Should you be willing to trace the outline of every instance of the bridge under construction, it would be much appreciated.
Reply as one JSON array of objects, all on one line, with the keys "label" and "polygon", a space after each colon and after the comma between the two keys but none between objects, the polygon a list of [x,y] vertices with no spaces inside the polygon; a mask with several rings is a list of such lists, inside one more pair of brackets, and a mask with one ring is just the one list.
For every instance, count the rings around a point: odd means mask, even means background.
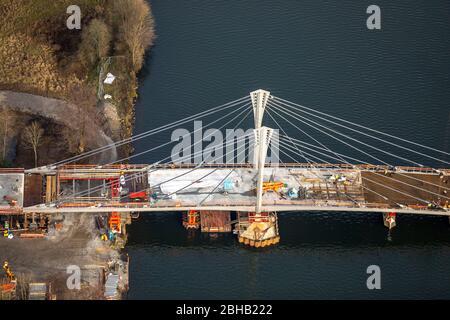
[{"label": "bridge under construction", "polygon": [[[245,97],[193,116],[86,153],[49,165],[28,170],[18,169],[0,169],[0,214],[31,217],[71,212],[113,213],[180,211],[185,213],[185,227],[200,227],[203,213],[208,212],[208,217],[236,212],[236,223],[240,241],[257,246],[265,246],[267,239],[279,240],[276,212],[311,211],[332,211],[342,214],[346,212],[382,212],[384,224],[391,229],[395,224],[396,213],[450,216],[448,197],[450,170],[445,167],[449,153],[369,128],[274,96],[264,90],[256,90]],[[132,142],[224,110],[228,114],[214,119],[224,127],[238,118],[237,128],[253,110],[254,129],[244,135],[226,141],[223,145],[228,152],[219,159],[209,157],[218,145],[196,151],[196,142],[189,147],[195,151],[170,162],[170,156],[152,164],[132,164],[132,157],[157,150],[170,142],[107,164],[89,164],[89,158],[112,148]],[[352,150],[352,156],[333,150],[315,135],[306,131],[307,127],[318,132],[321,138],[330,138]],[[277,131],[261,124],[266,113],[277,127]],[[268,149],[279,157],[279,161],[267,163]],[[287,135],[284,129],[289,125],[298,130],[298,135]],[[230,230],[222,226],[207,226],[208,230]],[[395,165],[391,158],[396,158],[407,165]],[[438,163],[438,167],[423,164],[424,160]],[[222,219],[224,224],[229,224],[229,217]],[[234,118],[223,124],[225,117]],[[360,154],[364,159],[356,158],[353,154]],[[376,145],[365,141],[376,140]],[[222,163],[224,158],[234,160]],[[200,160],[192,164],[192,158]],[[401,150],[400,156],[395,150]]]}]

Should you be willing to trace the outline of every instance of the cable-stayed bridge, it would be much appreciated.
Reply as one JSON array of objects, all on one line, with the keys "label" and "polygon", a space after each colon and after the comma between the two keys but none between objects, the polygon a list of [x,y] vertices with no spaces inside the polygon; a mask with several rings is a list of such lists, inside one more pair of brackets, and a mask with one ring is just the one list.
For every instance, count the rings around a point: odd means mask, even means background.
[{"label": "cable-stayed bridge", "polygon": [[[268,212],[291,211],[388,212],[450,216],[450,184],[449,153],[441,150],[381,131],[277,97],[264,90],[256,90],[247,96],[100,148],[86,152],[53,164],[28,170],[4,169],[0,171],[1,195],[0,213],[33,213],[50,214],[62,212],[134,212],[203,210],[208,211]],[[148,154],[160,154],[175,144],[173,140],[106,164],[92,164],[92,159],[103,152],[143,139],[151,139],[157,134],[178,128],[193,121],[213,118],[205,127],[220,126],[218,130],[206,130],[200,141],[184,138],[196,136],[196,130],[179,135],[184,144],[180,143],[175,154],[171,154],[152,164],[134,164],[134,158]],[[246,130],[240,127],[252,114],[254,127]],[[215,142],[203,148],[205,141]],[[270,121],[273,127],[264,126]],[[227,129],[223,135],[221,129]]]}]

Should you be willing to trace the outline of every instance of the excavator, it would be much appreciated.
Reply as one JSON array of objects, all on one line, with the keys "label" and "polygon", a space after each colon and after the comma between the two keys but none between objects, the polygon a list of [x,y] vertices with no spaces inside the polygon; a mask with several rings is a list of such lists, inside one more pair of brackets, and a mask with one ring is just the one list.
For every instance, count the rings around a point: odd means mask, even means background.
[{"label": "excavator", "polygon": [[8,282],[4,283],[0,283],[0,299],[4,299],[6,297],[10,297],[6,299],[13,299],[15,295],[16,287],[16,278],[9,265],[8,261],[5,261],[3,265],[3,269],[6,275]]},{"label": "excavator", "polygon": [[16,280],[15,276],[10,267],[8,261],[5,261],[3,265],[3,269],[7,277],[10,282]]}]

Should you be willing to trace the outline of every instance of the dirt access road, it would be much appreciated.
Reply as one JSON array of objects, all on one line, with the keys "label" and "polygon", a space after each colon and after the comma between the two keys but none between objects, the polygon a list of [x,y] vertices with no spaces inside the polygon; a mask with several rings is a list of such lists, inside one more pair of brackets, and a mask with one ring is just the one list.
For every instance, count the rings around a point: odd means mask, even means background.
[{"label": "dirt access road", "polygon": [[[0,91],[0,106],[4,106],[15,111],[38,116],[49,119],[56,123],[66,126],[74,130],[78,130],[77,126],[79,113],[76,106],[65,101],[41,96],[24,93],[9,91]],[[89,118],[86,125],[87,131],[87,144],[92,149],[102,147],[113,143],[112,139],[106,135],[99,125],[95,123],[93,119]],[[90,159],[90,161],[100,164],[105,164],[117,160],[117,153],[116,148],[111,148],[98,155],[96,159]]]},{"label": "dirt access road", "polygon": [[[18,278],[21,277],[33,282],[52,282],[53,292],[57,294],[57,299],[97,299],[102,297],[93,295],[98,292],[98,288],[93,287],[83,292],[68,290],[66,283],[68,277],[67,266],[79,266],[82,273],[86,267],[107,266],[109,261],[119,258],[119,252],[109,247],[107,243],[99,239],[98,231],[95,227],[94,214],[65,214],[63,229],[57,232],[53,238],[47,239],[22,239],[16,236],[12,239],[0,238],[0,260],[2,264],[5,260],[9,261],[12,270]],[[0,278],[3,278],[3,270],[1,270]]]}]

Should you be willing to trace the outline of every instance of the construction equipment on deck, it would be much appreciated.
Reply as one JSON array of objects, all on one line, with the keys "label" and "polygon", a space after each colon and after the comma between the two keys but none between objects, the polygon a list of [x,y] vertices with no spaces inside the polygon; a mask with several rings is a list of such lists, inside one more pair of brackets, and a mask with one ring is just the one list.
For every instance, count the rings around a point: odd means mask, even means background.
[{"label": "construction equipment on deck", "polygon": [[129,198],[131,201],[138,202],[144,202],[149,201],[149,197],[147,191],[141,191],[137,192],[132,192],[129,194]]},{"label": "construction equipment on deck", "polygon": [[278,192],[280,188],[287,187],[287,186],[285,183],[281,182],[272,182],[268,181],[270,182],[263,182],[263,192],[268,191],[273,191]]},{"label": "construction equipment on deck", "polygon": [[[280,189],[284,187],[287,187],[287,184],[277,181],[266,181],[268,182],[263,182],[263,184],[262,188],[263,192],[272,191],[278,193],[279,193]],[[256,187],[255,190],[256,192]]]}]

